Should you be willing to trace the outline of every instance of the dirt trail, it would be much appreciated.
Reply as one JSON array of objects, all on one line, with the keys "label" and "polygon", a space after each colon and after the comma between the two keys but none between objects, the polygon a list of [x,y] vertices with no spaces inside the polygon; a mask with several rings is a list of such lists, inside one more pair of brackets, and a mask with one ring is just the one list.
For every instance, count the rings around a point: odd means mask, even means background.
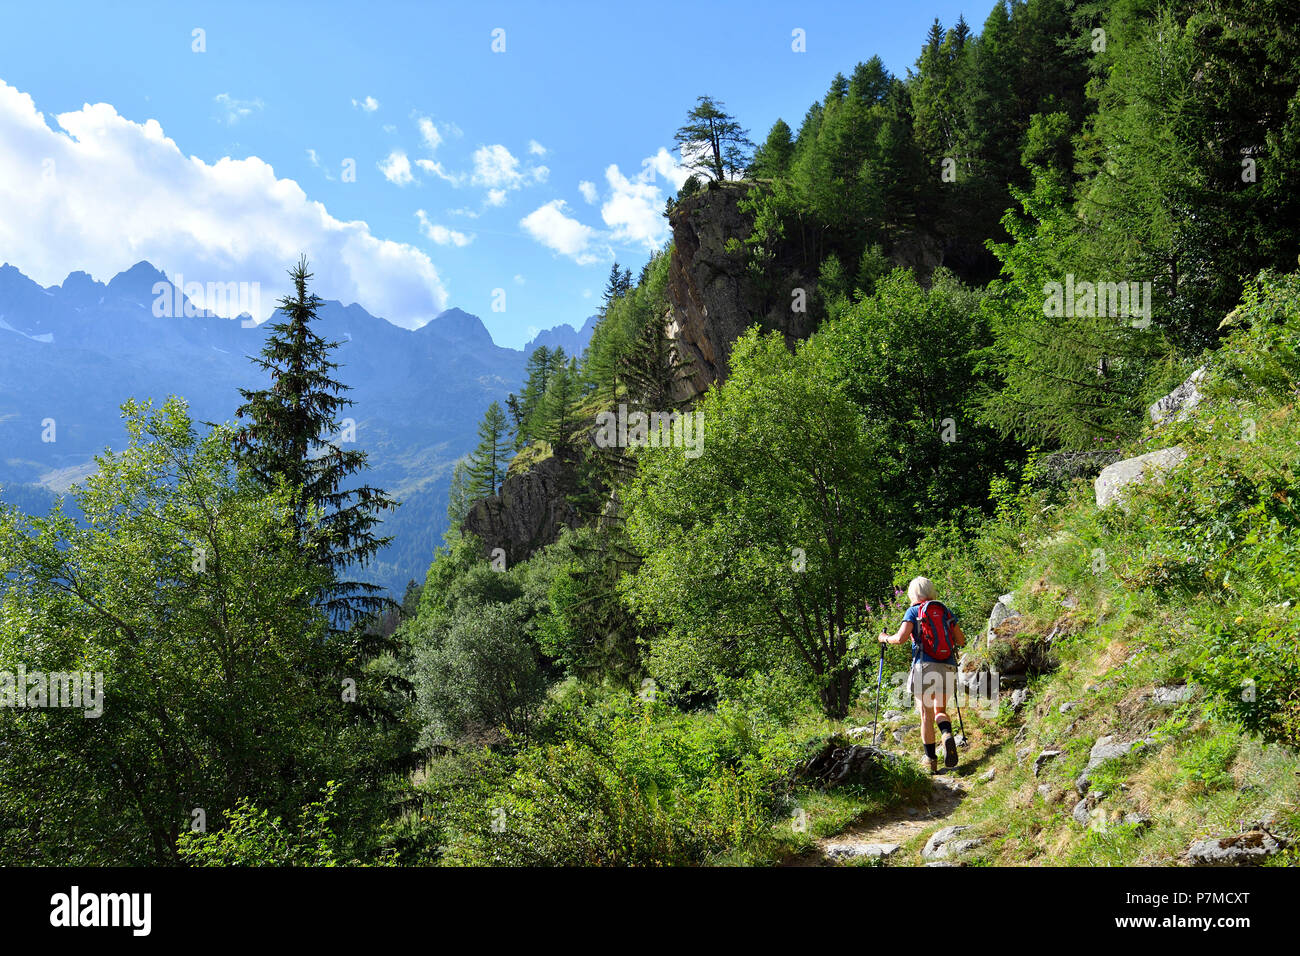
[{"label": "dirt trail", "polygon": [[[817,841],[818,856],[805,859],[805,865],[827,865],[835,862],[830,853],[832,848],[843,851],[874,844],[904,844],[926,830],[937,829],[936,825],[951,816],[967,794],[970,784],[958,776],[943,774],[933,777],[930,796],[918,805],[892,809],[866,818],[838,834]],[[905,850],[899,850],[893,858],[913,855]]]}]

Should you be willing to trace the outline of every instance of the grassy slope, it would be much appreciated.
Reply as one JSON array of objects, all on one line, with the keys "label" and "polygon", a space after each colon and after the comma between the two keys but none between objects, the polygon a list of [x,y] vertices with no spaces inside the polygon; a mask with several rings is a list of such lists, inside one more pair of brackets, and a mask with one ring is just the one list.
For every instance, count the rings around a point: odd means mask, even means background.
[{"label": "grassy slope", "polygon": [[[1176,865],[1195,839],[1240,832],[1271,811],[1282,829],[1300,833],[1300,759],[1294,749],[1247,732],[1223,707],[1233,688],[1210,689],[1195,681],[1198,665],[1222,653],[1208,644],[1206,630],[1220,621],[1243,647],[1263,635],[1294,634],[1293,608],[1275,589],[1288,576],[1258,571],[1294,558],[1295,523],[1240,520],[1257,497],[1288,509],[1300,439],[1300,413],[1286,401],[1244,404],[1239,400],[1203,404],[1191,420],[1149,435],[1135,453],[1180,442],[1191,456],[1163,481],[1148,481],[1131,495],[1129,509],[1097,510],[1090,485],[1078,482],[1065,503],[1038,509],[1020,527],[1032,530],[1018,556],[1005,560],[1018,571],[1006,584],[1025,613],[1017,625],[1022,640],[1057,632],[1052,648],[1058,667],[1031,680],[1029,703],[1016,715],[1004,704],[996,720],[965,711],[971,742],[959,771],[970,794],[949,817],[927,828],[890,863],[915,864],[927,836],[942,825],[965,824],[986,841],[965,858],[974,865]],[[1075,783],[1098,736],[1150,742],[1094,771],[1092,791],[1107,793],[1087,827],[1074,821]],[[1191,678],[1190,698],[1160,703],[1152,691]],[[1150,817],[1148,829],[1118,822],[1133,811]],[[1035,758],[1044,750],[1063,751],[1034,775]],[[1288,638],[1280,646],[1292,669],[1300,653]],[[1272,864],[1295,864],[1293,848],[1272,859]],[[914,731],[904,743],[910,756],[921,749]],[[869,706],[850,719],[869,722]],[[982,634],[976,656],[989,654]]]}]

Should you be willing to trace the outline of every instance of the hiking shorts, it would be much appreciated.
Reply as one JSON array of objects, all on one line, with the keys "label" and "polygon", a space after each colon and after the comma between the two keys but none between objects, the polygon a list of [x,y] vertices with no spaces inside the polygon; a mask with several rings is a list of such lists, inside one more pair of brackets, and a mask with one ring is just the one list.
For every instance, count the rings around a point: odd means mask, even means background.
[{"label": "hiking shorts", "polygon": [[920,703],[923,693],[926,701],[932,701],[937,697],[943,697],[952,702],[956,694],[957,666],[950,664],[925,661],[915,661],[908,674],[907,685],[907,692]]}]

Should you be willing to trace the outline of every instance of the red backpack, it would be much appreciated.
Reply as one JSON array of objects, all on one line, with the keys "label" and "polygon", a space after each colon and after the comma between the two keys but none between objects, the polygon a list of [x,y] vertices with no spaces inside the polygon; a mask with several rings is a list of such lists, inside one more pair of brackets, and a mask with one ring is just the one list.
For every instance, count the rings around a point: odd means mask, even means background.
[{"label": "red backpack", "polygon": [[926,601],[919,606],[917,619],[915,623],[913,640],[918,644],[925,658],[937,662],[948,662],[954,653],[955,644],[952,634],[952,629],[955,619],[949,610],[939,601]]}]

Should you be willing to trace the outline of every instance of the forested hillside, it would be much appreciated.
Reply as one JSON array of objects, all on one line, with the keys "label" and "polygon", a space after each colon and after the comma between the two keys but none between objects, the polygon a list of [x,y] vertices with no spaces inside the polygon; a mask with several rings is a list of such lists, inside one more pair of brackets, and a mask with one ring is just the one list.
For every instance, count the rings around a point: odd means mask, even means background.
[{"label": "forested hillside", "polygon": [[[342,559],[379,544],[384,494],[367,486],[341,499],[354,462],[296,454],[303,423],[269,414],[236,431],[199,434],[181,406],[129,407],[133,444],[105,458],[76,501],[91,527],[0,511],[0,666],[40,650],[61,666],[154,674],[97,724],[0,709],[0,862],[498,865],[1066,864],[1294,863],[1300,823],[1300,600],[1297,447],[1300,442],[1300,38],[1291,4],[1272,0],[1001,0],[982,24],[934,24],[906,75],[892,75],[867,48],[800,117],[736,117],[703,95],[676,134],[695,171],[664,211],[674,238],[642,264],[612,267],[590,343],[579,356],[546,346],[532,352],[522,389],[484,410],[478,450],[456,467],[447,509],[452,528],[404,603],[337,620],[325,598],[370,593],[339,576]],[[961,662],[963,762],[941,778],[925,773],[901,647],[880,656],[877,634],[897,631],[914,576],[931,577],[970,639]],[[162,619],[184,628],[218,681],[154,627]],[[259,452],[255,476],[238,452],[242,433]],[[199,572],[195,547],[223,571]],[[752,143],[746,122],[772,125]]]}]

